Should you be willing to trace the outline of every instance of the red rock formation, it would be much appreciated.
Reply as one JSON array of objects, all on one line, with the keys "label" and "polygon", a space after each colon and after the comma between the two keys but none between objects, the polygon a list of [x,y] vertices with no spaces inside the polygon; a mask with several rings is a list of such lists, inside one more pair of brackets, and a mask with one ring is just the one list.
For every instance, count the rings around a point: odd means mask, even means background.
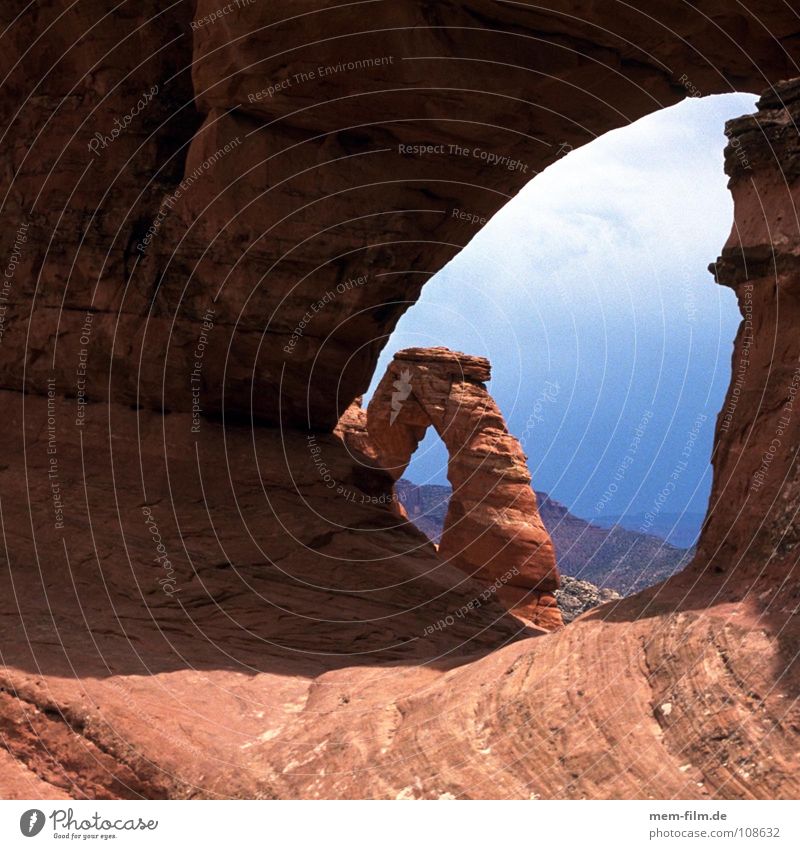
[{"label": "red rock formation", "polygon": [[800,227],[797,210],[800,205],[800,140],[796,129],[800,120],[800,81],[794,81],[760,98],[758,113],[728,122],[725,166],[734,200],[735,225],[718,261],[712,268],[719,282],[731,286],[737,295],[743,318],[733,349],[731,384],[717,422],[713,462],[715,474],[709,510],[695,567],[725,573],[757,577],[771,560],[787,563],[787,580],[796,581],[796,549],[800,539],[797,508],[800,503],[800,333]]},{"label": "red rock formation", "polygon": [[[290,733],[265,745],[267,759],[294,764],[278,778],[281,796],[448,799],[557,798],[705,799],[796,798],[800,788],[796,698],[800,681],[797,665],[786,666],[798,644],[797,628],[782,646],[779,621],[791,618],[775,607],[765,612],[763,604],[709,604],[700,612],[680,608],[686,587],[675,593],[649,594],[604,607],[545,637],[520,642],[468,664],[432,676],[405,669],[390,681],[374,670],[340,670],[327,674],[310,694],[306,709]],[[787,671],[777,680],[775,669]]]},{"label": "red rock formation", "polygon": [[[482,591],[385,505],[386,477],[353,463],[330,430],[353,398],[365,389],[386,336],[432,274],[475,233],[474,217],[488,217],[536,173],[568,149],[691,94],[765,88],[795,74],[800,31],[791,3],[763,0],[756,10],[721,0],[651,4],[443,2],[331,7],[305,0],[252,4],[204,28],[190,26],[219,4],[108,3],[8,0],[1,5],[4,157],[2,168],[0,388],[5,421],[0,487],[3,534],[0,597],[0,795],[18,797],[203,796],[798,797],[798,636],[794,530],[795,417],[755,493],[752,486],[791,392],[783,364],[796,357],[794,129],[771,95],[764,103],[764,129],[738,134],[768,205],[734,175],[737,224],[754,287],[754,343],[738,406],[716,452],[714,502],[696,571],[550,635],[514,642],[519,624],[492,600],[463,619],[453,614]],[[776,274],[762,273],[765,249],[775,248]],[[253,421],[286,424],[283,431],[252,427]],[[705,565],[727,570],[712,580]]]},{"label": "red rock formation", "polygon": [[[546,630],[563,624],[553,593],[559,585],[552,542],[540,519],[525,456],[519,441],[508,432],[503,416],[484,385],[490,378],[490,361],[441,348],[411,348],[396,353],[370,402],[366,417],[368,436],[383,467],[398,481],[428,428],[432,425],[449,451],[448,478],[453,488],[439,549],[441,559],[458,567],[496,593],[515,615]],[[363,439],[363,430],[356,429],[351,440]]]},{"label": "red rock formation", "polygon": [[77,402],[0,392],[6,425],[5,454],[0,469],[4,567],[0,571],[0,740],[19,766],[0,775],[0,796],[159,797],[197,795],[270,796],[271,774],[282,767],[258,765],[264,736],[298,715],[317,676],[335,668],[398,663],[446,668],[464,656],[496,648],[530,633],[494,599],[454,620],[451,615],[480,595],[484,588],[438,558],[427,538],[386,509],[384,476],[366,475],[336,437],[231,427],[203,421],[191,451],[185,450],[193,419],[184,413],[167,417],[114,405],[100,412],[91,404],[83,429],[74,428]]},{"label": "red rock formation", "polygon": [[[796,73],[797,17],[785,0],[762,0],[756,12],[722,0],[668,0],[652,8],[553,0],[533,5],[478,0],[418,3],[393,0],[355,7],[304,0],[244,4],[210,24],[191,26],[219,8],[217,0],[171,4],[142,0],[109,14],[105,0],[39,0],[33,16],[21,0],[5,0],[0,11],[2,28],[0,124],[6,131],[0,254],[7,256],[22,222],[31,222],[9,303],[5,342],[17,356],[0,358],[0,387],[43,393],[54,376],[59,394],[77,395],[75,372],[88,311],[93,317],[87,397],[188,412],[197,401],[204,412],[330,430],[355,396],[366,390],[385,337],[419,293],[425,274],[439,270],[477,231],[476,222],[493,214],[538,172],[572,148],[691,94],[762,89],[766,83]],[[214,309],[195,395],[188,389],[203,320]]]}]

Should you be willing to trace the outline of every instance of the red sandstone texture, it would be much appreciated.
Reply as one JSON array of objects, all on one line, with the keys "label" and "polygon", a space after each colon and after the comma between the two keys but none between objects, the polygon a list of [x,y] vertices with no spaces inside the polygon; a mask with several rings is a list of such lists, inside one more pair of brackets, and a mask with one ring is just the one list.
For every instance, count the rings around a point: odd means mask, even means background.
[{"label": "red sandstone texture", "polygon": [[[796,798],[798,794],[798,635],[796,410],[784,425],[797,356],[797,102],[792,84],[800,32],[795,11],[782,0],[764,0],[756,11],[720,0],[631,4],[374,3],[362,12],[299,2],[255,3],[207,27],[190,27],[218,4],[106,3],[9,0],[1,8],[4,149],[0,247],[4,269],[0,375],[5,432],[0,474],[4,566],[0,571],[0,795],[7,797]],[[448,563],[391,507],[391,478],[352,457],[331,428],[368,384],[379,350],[429,273],[437,271],[516,190],[569,148],[691,94],[772,88],[757,118],[733,123],[728,158],[737,224],[716,273],[754,307],[735,347],[732,419],[718,422],[713,507],[692,570],[638,596],[593,612],[555,633],[535,637],[493,599],[457,617],[484,588]],[[316,75],[316,68],[381,57],[394,60]],[[748,365],[737,389],[737,365],[747,349]]]},{"label": "red sandstone texture", "polygon": [[[735,206],[735,224],[720,257],[712,267],[718,281],[735,289],[743,317],[732,356],[732,381],[717,423],[713,461],[715,473],[709,513],[703,535],[698,563],[712,563],[716,572],[757,575],[772,559],[794,559],[800,537],[797,509],[800,504],[800,397],[800,275],[800,241],[798,237],[798,180],[800,176],[800,140],[796,129],[800,111],[800,82],[796,81],[760,98],[758,113],[728,122],[725,167]],[[798,580],[794,570],[786,580]]]},{"label": "red sandstone texture", "polygon": [[[374,454],[395,481],[401,478],[428,428],[433,426],[449,451],[448,478],[453,489],[438,551],[441,559],[458,567],[497,594],[515,615],[532,624],[549,630],[562,624],[554,593],[559,585],[552,542],[541,520],[524,452],[518,440],[508,432],[503,416],[484,385],[490,378],[490,361],[441,348],[414,348],[398,351],[374,393],[366,413],[367,438],[374,447]],[[362,448],[363,430],[357,427],[351,440]]]},{"label": "red sandstone texture", "polygon": [[[365,391],[387,334],[419,293],[425,273],[436,273],[525,183],[567,151],[691,94],[763,89],[766,83],[798,74],[792,60],[799,43],[796,13],[782,0],[762,0],[756,14],[724,0],[670,0],[644,8],[558,0],[530,5],[479,0],[424,3],[390,0],[352,8],[304,0],[253,3],[195,29],[190,25],[218,9],[217,0],[167,4],[146,0],[110,12],[104,0],[39,0],[32,15],[21,0],[6,0],[0,13],[3,28],[1,124],[7,133],[0,246],[7,256],[20,225],[30,225],[10,297],[5,342],[19,355],[0,360],[0,387],[44,393],[53,377],[60,394],[78,394],[74,371],[88,311],[92,317],[87,397],[189,412],[195,400],[187,389],[204,315],[214,312],[199,383],[203,412],[330,430],[355,396]],[[112,138],[116,120],[127,122],[125,131]],[[331,292],[324,309],[313,310]]]},{"label": "red sandstone texture", "polygon": [[[83,431],[73,428],[77,402],[3,393],[2,401],[10,436],[0,474],[7,567],[0,576],[0,740],[21,767],[0,777],[3,796],[14,794],[66,794],[75,797],[274,796],[271,777],[290,762],[266,767],[262,747],[279,728],[302,713],[310,688],[327,670],[385,665],[390,679],[397,663],[429,674],[531,634],[493,598],[443,628],[431,628],[480,596],[484,587],[438,558],[429,540],[386,508],[381,489],[351,460],[338,437],[238,428],[204,421],[191,452],[184,447],[193,422],[189,414],[168,416],[116,406],[90,409]],[[25,468],[32,488],[26,496]]]}]

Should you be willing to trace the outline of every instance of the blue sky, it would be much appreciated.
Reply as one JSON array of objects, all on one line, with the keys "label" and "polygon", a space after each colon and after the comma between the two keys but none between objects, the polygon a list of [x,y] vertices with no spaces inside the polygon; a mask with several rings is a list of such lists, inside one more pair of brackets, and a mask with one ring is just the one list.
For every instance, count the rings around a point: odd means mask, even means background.
[{"label": "blue sky", "polygon": [[[715,420],[729,380],[732,343],[740,317],[732,291],[715,285],[706,267],[718,254],[732,227],[732,204],[723,170],[724,120],[754,111],[755,95],[735,94],[685,101],[606,135],[567,156],[536,177],[479,232],[466,248],[426,284],[419,302],[405,314],[381,355],[373,388],[394,352],[403,347],[441,345],[490,358],[494,372],[489,387],[514,433],[523,440],[536,489],[546,491],[584,518],[647,512],[704,512],[710,487],[710,455]],[[446,451],[430,430],[406,476],[418,483],[446,483]]]}]

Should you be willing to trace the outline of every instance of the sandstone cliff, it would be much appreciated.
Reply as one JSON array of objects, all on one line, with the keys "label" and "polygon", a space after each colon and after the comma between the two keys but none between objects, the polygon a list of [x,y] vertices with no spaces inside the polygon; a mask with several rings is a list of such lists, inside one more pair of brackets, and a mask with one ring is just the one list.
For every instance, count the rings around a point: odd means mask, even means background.
[{"label": "sandstone cliff", "polygon": [[760,98],[758,113],[728,122],[725,167],[735,204],[735,224],[721,255],[711,269],[719,282],[735,289],[743,317],[732,354],[732,381],[718,418],[713,456],[714,476],[709,512],[701,538],[698,567],[710,564],[714,572],[759,575],[766,564],[776,560],[788,565],[787,580],[797,581],[794,552],[800,539],[797,511],[800,500],[800,398],[800,335],[797,330],[800,319],[800,246],[797,207],[800,149],[796,123],[800,112],[800,81],[796,81]]},{"label": "sandstone cliff", "polygon": [[[797,16],[783,0],[763,0],[756,14],[721,0],[659,3],[657,9],[556,0],[533,6],[480,0],[421,3],[387,0],[351,7],[306,0],[245,4],[208,25],[196,25],[220,6],[215,0],[165,4],[147,0],[110,12],[104,0],[40,0],[31,14],[23,0],[7,0],[0,14],[4,35],[0,64],[4,86],[0,118],[7,140],[0,245],[7,255],[20,225],[28,223],[27,242],[10,296],[5,344],[17,354],[0,360],[0,387],[44,394],[52,377],[60,394],[77,395],[75,367],[85,348],[92,365],[83,390],[89,398],[185,412],[197,404],[204,413],[331,429],[353,398],[366,389],[382,344],[427,277],[445,264],[477,232],[476,222],[491,215],[538,172],[574,147],[689,95],[764,88],[768,82],[797,74],[791,52],[798,47]],[[194,396],[186,384],[195,367],[200,328],[210,309],[214,313]],[[81,342],[88,312],[93,320],[89,345]]]}]

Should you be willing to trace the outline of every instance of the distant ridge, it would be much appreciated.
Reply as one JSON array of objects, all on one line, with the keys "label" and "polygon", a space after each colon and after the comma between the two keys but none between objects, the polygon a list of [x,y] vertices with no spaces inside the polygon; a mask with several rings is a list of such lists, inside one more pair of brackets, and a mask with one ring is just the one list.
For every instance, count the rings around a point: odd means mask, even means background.
[{"label": "distant ridge", "polygon": [[598,517],[593,523],[605,528],[609,528],[615,525],[622,527],[628,530],[655,535],[663,539],[672,545],[679,548],[689,548],[695,545],[704,519],[704,514],[692,512],[682,513],[660,513],[656,515],[644,513],[629,513],[619,516],[608,516]]},{"label": "distant ridge", "polygon": [[[576,517],[561,503],[552,499],[546,493],[536,492],[541,517],[554,542],[560,573],[565,575],[628,595],[664,580],[687,565],[693,555],[693,549],[675,547],[654,534],[646,534],[614,525],[608,529]],[[397,494],[412,522],[435,543],[440,539],[451,491],[449,486],[435,485],[417,485],[402,478],[396,485]]]}]

